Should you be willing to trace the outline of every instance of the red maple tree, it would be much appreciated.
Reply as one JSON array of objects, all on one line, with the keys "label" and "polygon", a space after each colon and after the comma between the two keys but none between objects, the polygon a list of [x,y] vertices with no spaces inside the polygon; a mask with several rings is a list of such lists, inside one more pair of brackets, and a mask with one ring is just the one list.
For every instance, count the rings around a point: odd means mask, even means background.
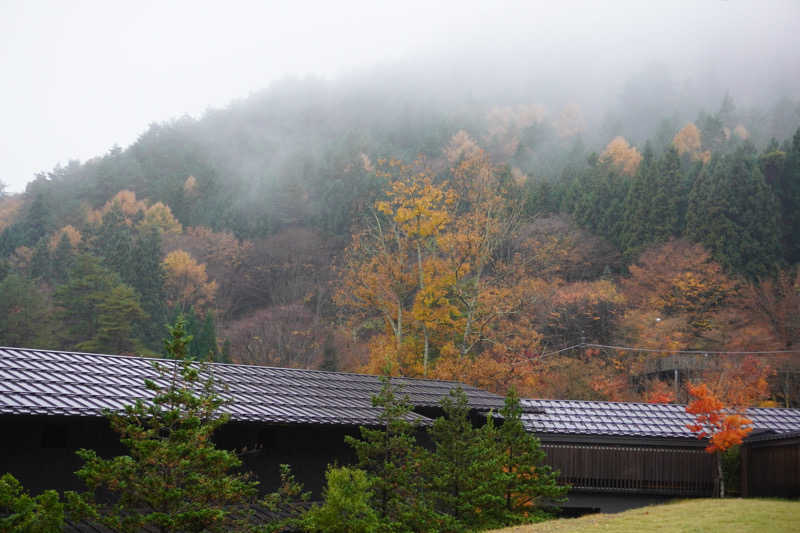
[{"label": "red maple tree", "polygon": [[690,383],[687,390],[695,399],[688,404],[686,408],[687,413],[695,415],[695,423],[686,425],[690,430],[696,433],[699,439],[708,439],[707,452],[716,454],[717,472],[717,479],[719,486],[719,496],[724,497],[725,492],[721,453],[735,445],[741,444],[745,436],[751,431],[753,427],[746,427],[753,423],[743,415],[744,406],[725,406],[704,383],[693,387]]}]

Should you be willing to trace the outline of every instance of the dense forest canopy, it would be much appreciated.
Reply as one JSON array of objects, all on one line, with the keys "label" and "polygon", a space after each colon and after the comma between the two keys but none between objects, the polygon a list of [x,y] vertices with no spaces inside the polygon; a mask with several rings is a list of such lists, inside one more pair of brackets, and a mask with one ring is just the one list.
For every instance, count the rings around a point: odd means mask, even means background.
[{"label": "dense forest canopy", "polygon": [[604,110],[548,95],[526,98],[526,77],[508,92],[470,89],[434,75],[416,82],[400,81],[410,70],[374,70],[334,82],[317,79],[287,80],[198,118],[185,117],[151,125],[131,146],[38,174],[23,194],[0,196],[0,345],[132,354],[158,353],[166,324],[182,312],[194,337],[190,352],[222,361],[378,372],[391,360],[395,372],[463,380],[503,392],[513,386],[525,396],[614,399],[686,399],[663,370],[679,366],[690,377],[724,385],[736,382],[753,392],[752,402],[800,403],[800,353],[747,354],[796,348],[800,329],[800,101],[780,97],[738,106],[733,93],[691,99],[654,66],[626,82],[618,100]]}]

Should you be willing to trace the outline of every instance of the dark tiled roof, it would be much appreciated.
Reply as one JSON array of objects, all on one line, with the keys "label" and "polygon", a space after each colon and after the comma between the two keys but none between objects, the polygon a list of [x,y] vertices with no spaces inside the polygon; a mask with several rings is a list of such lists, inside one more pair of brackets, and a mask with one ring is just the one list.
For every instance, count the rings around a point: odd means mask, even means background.
[{"label": "dark tiled roof", "polygon": [[[104,409],[119,410],[136,399],[150,396],[143,382],[145,378],[157,380],[159,376],[152,363],[174,364],[171,360],[14,348],[0,348],[0,414],[34,414],[100,416]],[[343,424],[353,425],[377,423],[380,410],[372,406],[370,398],[382,388],[377,376],[344,373],[230,364],[212,364],[208,366],[224,389],[221,396],[231,401],[223,408],[234,420],[279,423]],[[401,393],[408,395],[411,404],[416,407],[438,406],[440,399],[458,385],[467,393],[471,407],[480,410],[497,409],[503,405],[503,398],[485,391],[454,382],[403,378],[394,378],[393,382],[401,386]]]},{"label": "dark tiled roof", "polygon": [[745,438],[745,442],[756,442],[773,441],[789,439],[795,439],[800,438],[800,430],[780,433],[769,430],[763,430],[753,432]]},{"label": "dark tiled roof", "polygon": [[[524,423],[529,431],[545,434],[577,434],[588,435],[675,438],[697,438],[686,426],[694,421],[694,417],[685,412],[685,405],[589,401],[547,400],[525,399],[522,403],[529,408],[537,408],[544,412],[538,413],[527,413],[523,415]],[[747,417],[753,421],[754,431],[765,430],[777,433],[788,433],[800,430],[800,409],[760,408],[752,408],[747,410]]]}]

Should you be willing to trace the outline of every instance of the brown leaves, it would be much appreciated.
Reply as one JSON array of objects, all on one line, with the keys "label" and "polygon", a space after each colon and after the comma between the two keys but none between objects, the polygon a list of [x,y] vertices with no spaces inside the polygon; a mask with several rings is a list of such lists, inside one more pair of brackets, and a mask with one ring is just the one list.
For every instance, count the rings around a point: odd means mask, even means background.
[{"label": "brown leaves", "polygon": [[[629,267],[631,276],[621,283],[626,296],[634,308],[626,317],[635,341],[644,346],[672,349],[686,347],[695,338],[714,327],[714,316],[735,295],[736,285],[722,270],[721,266],[712,260],[709,253],[701,246],[682,240],[673,240],[649,249],[642,254],[636,264]],[[660,337],[667,344],[647,342]],[[669,336],[661,335],[669,329],[673,331]]]}]

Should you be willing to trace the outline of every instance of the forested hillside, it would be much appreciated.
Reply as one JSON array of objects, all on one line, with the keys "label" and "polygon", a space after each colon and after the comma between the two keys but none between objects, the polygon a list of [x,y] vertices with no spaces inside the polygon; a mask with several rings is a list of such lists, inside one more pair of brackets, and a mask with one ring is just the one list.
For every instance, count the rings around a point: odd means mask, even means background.
[{"label": "forested hillside", "polygon": [[[742,110],[724,93],[715,108],[650,106],[646,111],[615,108],[598,119],[573,104],[555,107],[486,97],[421,98],[403,89],[379,91],[365,82],[345,84],[310,80],[285,82],[197,119],[185,118],[150,126],[133,145],[38,175],[23,194],[0,197],[0,345],[128,354],[159,353],[167,324],[179,313],[187,314],[194,355],[242,363],[380,372],[389,360],[395,373],[462,380],[502,392],[514,385],[523,396],[670,401],[675,393],[668,369],[678,367],[707,382],[741,384],[755,402],[800,405],[800,353],[750,354],[794,349],[800,333],[800,103],[786,100]],[[626,101],[643,102],[651,88],[628,84]]]}]

